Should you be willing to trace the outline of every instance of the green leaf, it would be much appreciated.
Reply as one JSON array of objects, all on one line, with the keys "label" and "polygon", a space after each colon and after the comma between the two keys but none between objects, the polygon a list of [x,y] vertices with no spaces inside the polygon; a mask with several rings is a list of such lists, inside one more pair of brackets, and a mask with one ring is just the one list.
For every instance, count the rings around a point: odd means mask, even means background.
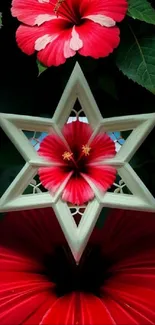
[{"label": "green leaf", "polygon": [[116,53],[116,64],[119,69],[130,79],[131,79],[135,82],[144,87],[154,94],[155,94],[155,35],[140,36],[138,37],[135,33],[130,24],[128,24],[126,28],[125,24],[122,34],[121,43]]},{"label": "green leaf", "polygon": [[3,25],[2,24],[2,13],[0,11],[0,29]]},{"label": "green leaf", "polygon": [[46,69],[47,71],[47,67],[42,64],[42,63],[37,60],[38,72],[39,72],[38,75],[39,77]]},{"label": "green leaf", "polygon": [[140,19],[138,20],[144,21],[151,24],[155,24],[155,11],[152,7],[150,3],[146,0],[128,0],[129,7],[128,8],[128,15],[135,19]]}]

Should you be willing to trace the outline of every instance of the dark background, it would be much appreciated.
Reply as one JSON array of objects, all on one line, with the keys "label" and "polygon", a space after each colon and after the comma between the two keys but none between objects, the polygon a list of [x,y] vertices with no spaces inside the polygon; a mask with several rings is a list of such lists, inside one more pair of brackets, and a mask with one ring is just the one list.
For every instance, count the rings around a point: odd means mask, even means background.
[{"label": "dark background", "polygon": [[[3,26],[0,32],[0,112],[8,113],[25,114],[29,115],[51,117],[55,109],[76,61],[78,60],[88,81],[94,96],[104,117],[155,112],[155,96],[142,87],[136,84],[123,75],[116,67],[113,60],[113,56],[103,59],[96,60],[77,56],[67,60],[65,64],[58,67],[53,67],[47,70],[38,77],[38,72],[35,55],[29,57],[21,52],[16,45],[15,36],[15,32],[20,23],[10,15],[11,0],[0,0],[0,12],[3,12]],[[133,166],[138,174],[140,175],[153,194],[155,194],[155,132],[152,132],[132,161]],[[9,182],[17,173],[21,165],[21,160],[15,159],[17,154],[5,135],[1,132],[1,141],[0,145],[1,151],[0,173],[1,193],[4,190],[2,184]],[[12,178],[9,177],[12,169],[14,170]]]}]

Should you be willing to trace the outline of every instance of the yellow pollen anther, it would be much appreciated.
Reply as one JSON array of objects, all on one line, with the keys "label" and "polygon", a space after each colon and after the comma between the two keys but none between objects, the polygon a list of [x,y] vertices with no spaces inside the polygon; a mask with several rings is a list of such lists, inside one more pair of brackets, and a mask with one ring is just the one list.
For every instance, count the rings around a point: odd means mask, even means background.
[{"label": "yellow pollen anther", "polygon": [[69,152],[70,151],[65,151],[63,155],[62,156],[64,160],[68,160],[68,161],[72,159],[73,153]]},{"label": "yellow pollen anther", "polygon": [[88,156],[90,153],[91,147],[90,146],[86,144],[87,145],[83,145],[82,148],[82,153],[86,156]]},{"label": "yellow pollen anther", "polygon": [[55,7],[54,8],[54,12],[57,16],[58,15],[58,11],[61,5],[65,0],[58,0],[56,3]]}]

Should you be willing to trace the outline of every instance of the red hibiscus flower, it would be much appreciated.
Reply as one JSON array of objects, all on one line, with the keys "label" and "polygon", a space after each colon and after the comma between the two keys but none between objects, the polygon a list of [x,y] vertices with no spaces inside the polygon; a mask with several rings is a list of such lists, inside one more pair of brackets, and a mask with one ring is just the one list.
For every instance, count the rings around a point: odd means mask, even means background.
[{"label": "red hibiscus flower", "polygon": [[38,51],[38,60],[42,62],[45,66],[59,65],[65,62],[67,58],[74,56],[77,52],[84,56],[90,56],[94,58],[104,57],[110,54],[119,44],[119,28],[115,26],[117,21],[118,22],[122,21],[127,11],[127,0],[122,0],[52,0],[12,0],[12,15],[18,18],[21,22],[25,24],[20,26],[17,31],[16,37],[18,45],[22,51],[29,55],[33,54],[36,51]]},{"label": "red hibiscus flower", "polygon": [[124,324],[155,324],[155,215],[150,213],[113,210],[107,219],[103,228],[94,230],[80,264],[76,266],[68,250],[63,236],[52,210],[48,209],[13,212],[5,216],[0,223],[0,324],[11,325],[30,325],[34,324],[47,325],[54,325],[58,324],[75,325],[79,324],[83,325]]},{"label": "red hibiscus flower", "polygon": [[55,134],[47,135],[41,143],[39,151],[40,155],[51,161],[54,165],[50,167],[43,167],[39,169],[40,180],[44,187],[53,193],[57,191],[61,184],[64,183],[64,189],[62,193],[62,200],[75,204],[80,205],[94,198],[94,193],[89,183],[91,182],[104,193],[114,182],[116,175],[116,169],[110,166],[104,165],[103,164],[104,159],[115,155],[115,144],[108,135],[104,133],[100,133],[91,140],[92,130],[88,124],[78,121],[77,121],[64,125],[62,132],[64,139]]}]

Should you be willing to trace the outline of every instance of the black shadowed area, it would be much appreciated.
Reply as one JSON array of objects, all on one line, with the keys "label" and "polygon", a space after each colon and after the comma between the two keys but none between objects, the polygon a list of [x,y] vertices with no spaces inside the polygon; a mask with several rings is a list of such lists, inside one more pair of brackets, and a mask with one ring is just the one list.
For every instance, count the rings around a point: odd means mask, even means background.
[{"label": "black shadowed area", "polygon": [[90,292],[98,296],[100,295],[99,289],[106,279],[112,275],[108,271],[110,265],[112,261],[108,260],[101,255],[101,251],[99,246],[98,246],[86,249],[86,250],[78,266],[76,264],[68,248],[64,247],[56,247],[54,256],[46,256],[44,261],[45,271],[46,276],[53,282],[56,284],[56,291],[59,297],[60,296],[73,291],[77,291]]}]

